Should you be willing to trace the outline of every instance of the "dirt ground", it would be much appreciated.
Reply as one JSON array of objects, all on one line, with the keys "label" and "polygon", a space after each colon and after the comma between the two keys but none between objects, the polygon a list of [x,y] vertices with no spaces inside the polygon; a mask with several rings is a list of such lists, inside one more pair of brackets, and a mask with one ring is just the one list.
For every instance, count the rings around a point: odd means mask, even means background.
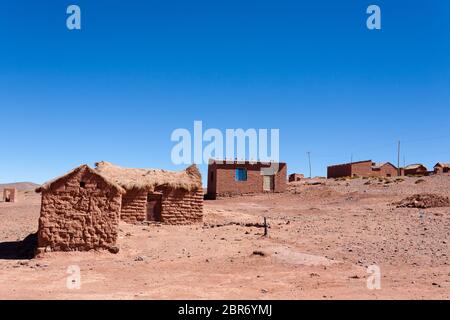
[{"label": "dirt ground", "polygon": [[[37,229],[40,201],[39,195],[31,191],[20,191],[20,202],[12,204],[0,202],[0,299],[450,299],[450,268],[449,263],[450,207],[421,209],[411,208],[398,208],[391,204],[415,193],[434,193],[450,197],[450,175],[420,178],[409,177],[397,181],[393,177],[389,182],[370,179],[352,179],[344,181],[319,180],[314,184],[307,180],[290,184],[288,192],[281,194],[248,195],[205,202],[205,224],[188,226],[144,225],[120,224],[119,254],[104,252],[47,253],[42,257],[30,260],[20,259],[14,255],[14,249],[21,240]],[[368,290],[367,281],[369,275],[367,267],[372,265],[379,266],[381,274],[381,289]],[[80,267],[81,288],[69,290],[67,283],[69,266]],[[265,216],[270,224],[268,237],[263,236],[263,228],[251,225],[262,221]]]}]

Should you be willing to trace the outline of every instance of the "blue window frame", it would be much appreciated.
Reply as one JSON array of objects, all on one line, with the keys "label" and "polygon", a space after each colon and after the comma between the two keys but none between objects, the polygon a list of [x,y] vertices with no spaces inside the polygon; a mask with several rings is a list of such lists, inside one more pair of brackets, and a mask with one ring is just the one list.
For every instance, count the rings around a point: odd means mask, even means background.
[{"label": "blue window frame", "polygon": [[247,181],[247,169],[243,168],[237,168],[235,172],[235,181]]}]

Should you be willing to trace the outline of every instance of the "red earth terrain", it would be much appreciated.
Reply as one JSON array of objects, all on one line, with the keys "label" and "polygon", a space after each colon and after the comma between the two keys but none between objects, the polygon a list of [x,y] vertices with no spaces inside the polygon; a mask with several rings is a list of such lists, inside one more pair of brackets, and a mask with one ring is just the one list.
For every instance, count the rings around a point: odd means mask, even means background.
[{"label": "red earth terrain", "polygon": [[[124,223],[120,224],[119,253],[99,252],[53,252],[34,259],[24,259],[15,255],[14,250],[27,235],[36,232],[40,206],[40,196],[31,190],[21,190],[19,203],[0,203],[0,299],[450,299],[449,237],[450,231],[450,207],[420,208],[398,207],[394,203],[416,194],[435,194],[450,197],[450,175],[419,178],[409,177],[398,179],[305,180],[289,184],[288,191],[282,194],[245,195],[205,202],[204,224],[184,226],[153,224],[132,225]],[[370,290],[367,285],[369,275],[367,266],[377,265],[381,271],[380,289]],[[80,289],[69,289],[67,284],[69,266],[77,266],[80,271]],[[264,229],[260,227],[265,216],[269,224],[268,236],[264,237]]]}]

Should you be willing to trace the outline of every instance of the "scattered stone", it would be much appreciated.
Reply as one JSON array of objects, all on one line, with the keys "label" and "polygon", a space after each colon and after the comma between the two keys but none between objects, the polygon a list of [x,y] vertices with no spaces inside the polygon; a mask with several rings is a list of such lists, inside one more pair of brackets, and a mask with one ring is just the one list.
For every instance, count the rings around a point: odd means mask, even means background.
[{"label": "scattered stone", "polygon": [[110,253],[116,254],[120,251],[119,247],[115,246],[113,248],[112,246],[109,250]]},{"label": "scattered stone", "polygon": [[436,194],[424,193],[426,194],[416,194],[412,196],[406,198],[398,202],[392,203],[399,208],[405,208],[403,207],[412,208],[419,208],[423,209],[427,208],[444,207],[450,207],[450,202],[449,198]]},{"label": "scattered stone", "polygon": [[263,257],[266,256],[266,255],[267,254],[262,251],[256,250],[251,254],[256,255],[258,255]]}]

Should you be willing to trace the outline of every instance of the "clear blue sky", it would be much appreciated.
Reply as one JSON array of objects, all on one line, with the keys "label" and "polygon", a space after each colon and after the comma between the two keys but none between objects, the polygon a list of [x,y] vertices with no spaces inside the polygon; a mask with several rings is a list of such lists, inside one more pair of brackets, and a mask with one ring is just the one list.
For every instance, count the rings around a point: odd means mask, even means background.
[{"label": "clear blue sky", "polygon": [[[325,175],[326,165],[354,160],[396,161],[396,140],[403,140],[402,163],[404,154],[407,163],[422,162],[431,167],[437,161],[450,161],[450,1],[353,1],[245,0],[115,1],[107,0],[40,1],[4,0],[0,5],[0,182],[25,181],[43,182],[67,171],[80,164],[106,160],[125,166],[182,169],[171,163],[170,152],[174,144],[169,138],[175,128],[192,128],[194,120],[202,120],[206,128],[280,128],[281,160],[288,162],[289,172],[308,172],[306,152],[311,151],[314,175]],[[82,31],[69,31],[66,27],[66,7],[77,3],[82,9]],[[382,31],[369,31],[366,27],[366,7],[377,3],[382,9]]]}]

